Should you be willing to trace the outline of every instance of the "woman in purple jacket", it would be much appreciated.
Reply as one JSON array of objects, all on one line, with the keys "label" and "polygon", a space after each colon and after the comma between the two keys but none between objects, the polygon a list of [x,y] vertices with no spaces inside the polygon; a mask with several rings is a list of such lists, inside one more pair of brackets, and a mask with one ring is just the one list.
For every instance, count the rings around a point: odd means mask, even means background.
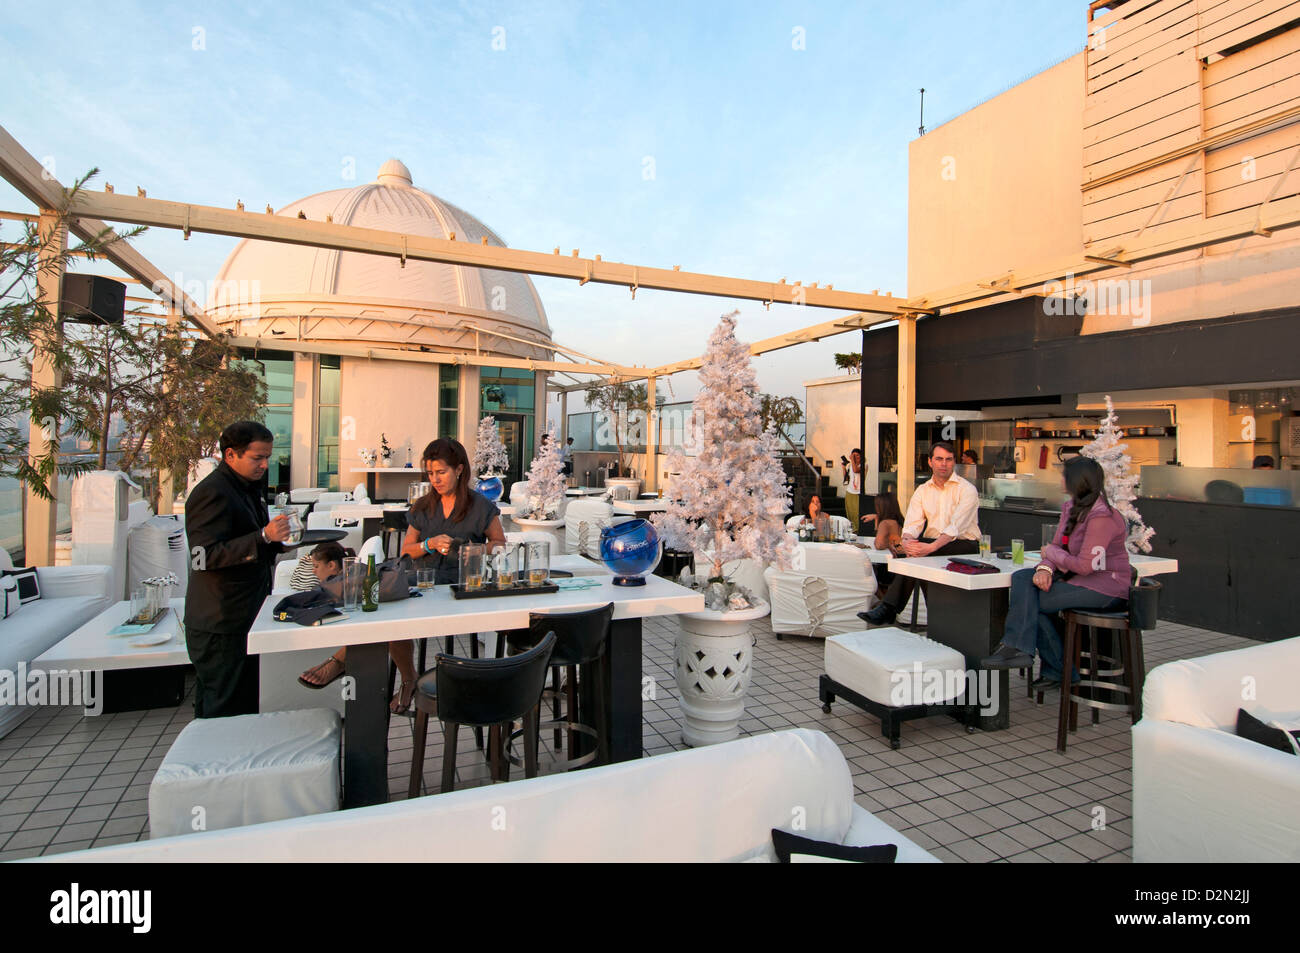
[{"label": "woman in purple jacket", "polygon": [[1031,666],[1036,648],[1042,660],[1041,676],[1033,685],[1037,689],[1059,686],[1064,663],[1062,637],[1055,623],[1058,613],[1069,608],[1115,611],[1125,607],[1130,583],[1130,565],[1126,548],[1127,521],[1108,504],[1104,491],[1104,471],[1094,459],[1080,456],[1067,461],[1064,472],[1065,486],[1070,498],[1066,501],[1052,544],[1045,547],[1038,567],[1014,572],[1003,639],[996,652],[981,663],[988,669],[1016,669]]}]

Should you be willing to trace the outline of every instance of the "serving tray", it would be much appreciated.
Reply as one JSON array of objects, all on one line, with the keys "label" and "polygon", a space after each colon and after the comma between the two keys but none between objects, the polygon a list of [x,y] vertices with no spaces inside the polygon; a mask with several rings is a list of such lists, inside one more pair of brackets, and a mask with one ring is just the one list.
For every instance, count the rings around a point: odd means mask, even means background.
[{"label": "serving tray", "polygon": [[540,586],[517,586],[506,589],[499,588],[494,586],[485,586],[479,589],[471,591],[464,590],[460,584],[451,584],[449,588],[454,599],[470,599],[550,593],[559,592],[559,587],[554,584],[548,583]]}]

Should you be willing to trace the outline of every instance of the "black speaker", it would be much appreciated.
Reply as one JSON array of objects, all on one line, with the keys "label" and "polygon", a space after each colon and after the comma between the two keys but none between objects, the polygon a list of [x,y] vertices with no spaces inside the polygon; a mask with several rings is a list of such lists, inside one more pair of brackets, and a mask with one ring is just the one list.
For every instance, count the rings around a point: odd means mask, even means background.
[{"label": "black speaker", "polygon": [[63,289],[59,312],[61,318],[75,323],[92,324],[102,323],[119,325],[123,323],[124,317],[126,285],[121,282],[103,276],[84,274],[64,274]]}]

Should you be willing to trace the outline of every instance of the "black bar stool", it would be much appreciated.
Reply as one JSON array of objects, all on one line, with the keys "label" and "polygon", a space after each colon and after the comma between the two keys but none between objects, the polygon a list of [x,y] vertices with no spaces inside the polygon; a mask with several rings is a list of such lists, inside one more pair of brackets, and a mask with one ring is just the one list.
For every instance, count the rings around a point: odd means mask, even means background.
[{"label": "black bar stool", "polygon": [[549,633],[526,653],[501,659],[469,659],[438,653],[434,670],[419,679],[413,699],[416,708],[414,745],[408,797],[418,796],[423,770],[429,716],[437,716],[445,727],[441,787],[444,793],[454,789],[458,732],[461,725],[489,728],[488,750],[492,781],[508,781],[509,763],[505,756],[505,738],[513,721],[523,718],[525,726],[525,778],[537,776],[537,733],[538,711],[549,659],[557,639]]},{"label": "black bar stool", "polygon": [[[1092,724],[1098,724],[1100,710],[1128,712],[1134,725],[1141,717],[1145,669],[1142,629],[1155,627],[1157,619],[1157,601],[1162,584],[1149,580],[1136,580],[1131,588],[1128,608],[1111,612],[1077,609],[1062,612],[1065,624],[1062,683],[1057,735],[1057,751],[1066,751],[1068,732],[1076,731],[1079,704],[1092,709]],[[1069,686],[1070,673],[1077,668],[1082,680]],[[1121,701],[1107,701],[1097,697],[1103,693],[1119,696]],[[1118,658],[1111,655],[1117,642]]]},{"label": "black bar stool", "polygon": [[[531,740],[535,751],[541,728],[553,729],[556,751],[561,750],[561,733],[567,733],[569,758],[556,760],[554,768],[567,771],[596,762],[609,763],[609,732],[606,724],[605,685],[607,678],[607,644],[614,608],[613,602],[596,609],[565,613],[530,614],[529,629],[506,632],[506,641],[512,651],[527,651],[546,638],[557,638],[551,657],[553,719],[543,724],[527,726],[509,736],[511,741],[523,734],[526,746]],[[578,734],[593,739],[591,750],[579,755]],[[579,713],[584,708],[594,713],[595,726],[584,724]],[[563,716],[558,712],[558,699],[562,692],[566,698]],[[511,757],[511,763],[520,763]]]},{"label": "black bar stool", "polygon": [[[382,519],[381,544],[385,558],[394,558],[400,552],[393,552],[394,548],[400,551],[401,540],[406,532],[408,526],[407,513],[400,511],[391,511],[385,510]],[[392,546],[395,538],[397,542],[397,547]]]}]

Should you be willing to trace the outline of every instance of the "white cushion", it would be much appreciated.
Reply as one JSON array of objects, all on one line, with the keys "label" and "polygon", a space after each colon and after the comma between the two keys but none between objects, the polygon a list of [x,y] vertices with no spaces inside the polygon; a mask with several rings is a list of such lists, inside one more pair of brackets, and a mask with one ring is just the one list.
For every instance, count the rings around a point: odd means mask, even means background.
[{"label": "white cushion", "polygon": [[[598,500],[579,498],[571,501],[565,511],[565,539],[567,551],[598,559],[601,533],[603,528],[624,520],[615,517],[613,508],[609,504]],[[586,547],[582,546],[585,525]]]},{"label": "white cushion", "polygon": [[[839,634],[826,639],[824,653],[826,674],[835,681],[874,702],[895,707],[918,704],[937,704],[954,699],[965,690],[965,659],[956,650],[918,635],[896,628],[879,628],[870,630]],[[925,676],[934,671],[938,676]]]},{"label": "white cushion", "polygon": [[383,562],[385,558],[381,536],[373,536],[363,542],[357,552],[357,565],[367,567],[369,556],[373,554],[377,565]]},{"label": "white cushion", "polygon": [[293,503],[309,503],[317,501],[324,491],[322,488],[298,488],[290,490],[290,501]]},{"label": "white cushion", "polygon": [[[342,722],[336,712],[322,709],[194,720],[179,733],[152,780],[149,796],[150,835],[154,838],[243,826],[337,810],[340,805],[339,755]],[[201,809],[201,826],[196,827],[196,809]]]},{"label": "white cushion", "polygon": [[354,488],[352,492],[353,501],[357,502],[368,501],[368,489],[365,482],[359,482]]},{"label": "white cushion", "polygon": [[[529,861],[616,862],[744,861],[773,855],[770,830],[797,828],[800,835],[841,844],[861,824],[848,765],[836,744],[822,732],[799,729],[758,735],[727,743],[605,766],[265,825],[43,857],[40,862],[204,861],[208,862],[281,860],[335,862],[344,857],[353,862]],[[883,824],[868,831],[872,843],[899,843],[899,859],[934,859]]]}]

